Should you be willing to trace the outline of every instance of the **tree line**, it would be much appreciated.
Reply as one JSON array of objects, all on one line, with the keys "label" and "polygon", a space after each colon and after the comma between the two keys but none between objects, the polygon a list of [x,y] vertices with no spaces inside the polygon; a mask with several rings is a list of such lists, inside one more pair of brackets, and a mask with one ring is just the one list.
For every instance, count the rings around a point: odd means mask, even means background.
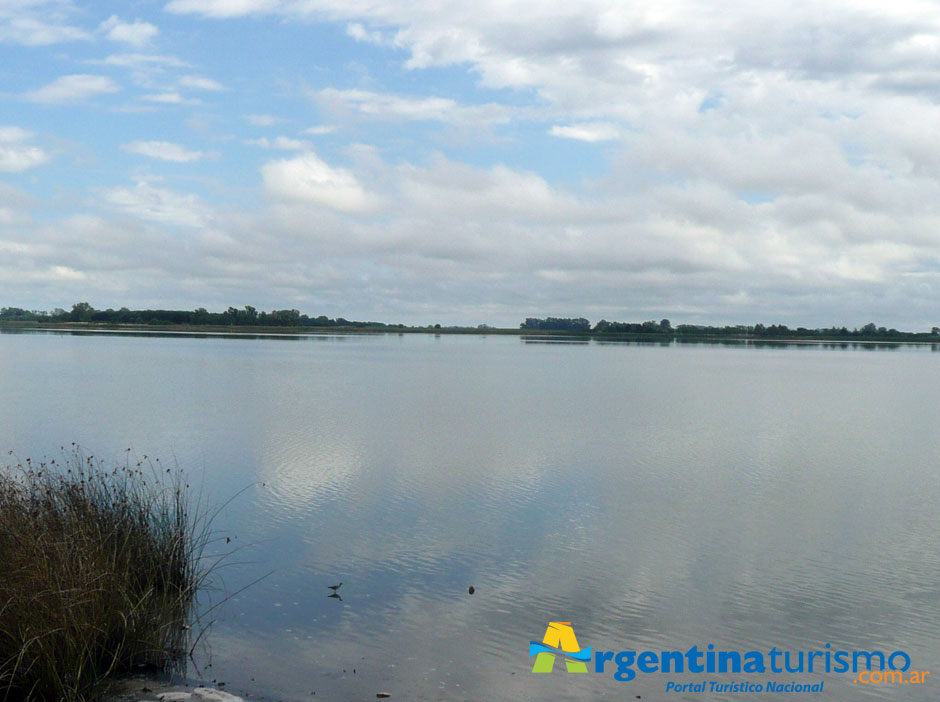
[{"label": "tree line", "polygon": [[273,310],[269,312],[260,311],[250,305],[242,308],[229,307],[223,312],[211,312],[202,307],[192,310],[176,310],[154,309],[132,310],[128,308],[97,310],[85,301],[73,305],[70,311],[58,308],[51,312],[41,311],[30,311],[15,307],[0,308],[0,321],[47,322],[57,323],[72,322],[86,322],[108,324],[169,325],[185,325],[311,327],[396,328],[404,328],[404,324],[388,324],[380,322],[363,322],[345,319],[341,317],[329,318],[323,315],[311,317],[295,309]]},{"label": "tree line", "polygon": [[[71,322],[110,324],[218,326],[253,326],[315,328],[426,329],[442,330],[441,324],[414,327],[380,322],[348,320],[342,317],[330,318],[324,315],[313,317],[294,309],[261,311],[250,305],[241,308],[229,307],[223,312],[210,312],[204,307],[188,310],[147,309],[133,310],[127,308],[98,310],[87,302],[78,302],[69,311],[58,307],[50,312],[12,307],[0,307],[0,322],[66,323]],[[729,325],[719,326],[680,324],[674,327],[669,319],[628,322],[601,320],[592,326],[587,318],[548,317],[544,318],[528,317],[519,326],[520,330],[612,335],[641,335],[649,338],[718,337],[729,338],[914,341],[940,341],[940,327],[934,327],[928,332],[905,332],[870,323],[859,328],[835,327],[809,329],[801,326],[793,328],[780,324]],[[487,325],[472,327],[443,327],[444,331],[499,331]]]},{"label": "tree line", "polygon": [[673,327],[669,319],[638,322],[621,322],[601,320],[592,327],[589,320],[582,318],[530,318],[519,324],[522,330],[589,332],[598,334],[649,335],[672,338],[683,337],[724,337],[770,339],[814,339],[899,340],[934,340],[940,336],[940,327],[934,327],[928,332],[903,332],[896,329],[879,326],[872,322],[858,328],[850,329],[846,326],[822,328],[791,327],[781,324],[728,325],[722,326],[683,324]]}]

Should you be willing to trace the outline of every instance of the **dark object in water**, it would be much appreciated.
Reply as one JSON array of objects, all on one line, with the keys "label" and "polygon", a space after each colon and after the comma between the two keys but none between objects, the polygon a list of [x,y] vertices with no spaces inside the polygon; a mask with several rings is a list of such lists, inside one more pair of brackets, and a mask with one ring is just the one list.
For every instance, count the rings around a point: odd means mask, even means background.
[{"label": "dark object in water", "polygon": [[342,586],[343,582],[341,581],[339,584],[329,586],[327,587],[335,592],[336,591]]},{"label": "dark object in water", "polygon": [[328,598],[334,598],[340,600],[338,601],[343,601],[342,597],[336,592],[334,592],[329,595],[328,594]]},{"label": "dark object in water", "polygon": [[469,594],[472,595],[475,593],[475,587],[472,585],[471,585],[468,590]]}]

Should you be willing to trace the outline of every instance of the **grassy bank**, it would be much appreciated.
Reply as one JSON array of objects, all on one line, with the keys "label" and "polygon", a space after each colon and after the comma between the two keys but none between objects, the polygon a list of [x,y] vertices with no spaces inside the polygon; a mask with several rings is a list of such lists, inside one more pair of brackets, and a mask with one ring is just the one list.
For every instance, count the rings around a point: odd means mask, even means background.
[{"label": "grassy bank", "polygon": [[183,474],[178,470],[161,468],[159,464],[131,464],[109,469],[93,458],[76,453],[59,462],[35,464],[29,461],[0,469],[0,700],[92,700],[100,695],[108,678],[145,667],[167,670],[183,663],[196,591],[207,575],[200,559],[209,534],[202,519],[192,513]]}]

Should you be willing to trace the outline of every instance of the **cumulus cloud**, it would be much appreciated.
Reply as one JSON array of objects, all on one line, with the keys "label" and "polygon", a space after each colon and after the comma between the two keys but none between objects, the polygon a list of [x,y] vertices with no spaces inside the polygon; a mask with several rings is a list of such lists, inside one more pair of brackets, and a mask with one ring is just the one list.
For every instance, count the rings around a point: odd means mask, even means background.
[{"label": "cumulus cloud", "polygon": [[270,14],[307,21],[330,19],[346,22],[347,34],[360,41],[393,45],[410,53],[406,65],[411,68],[470,65],[485,86],[535,89],[550,103],[594,114],[632,114],[654,102],[660,111],[670,103],[662,100],[672,88],[675,102],[702,97],[702,92],[754,72],[778,73],[793,81],[849,79],[865,86],[873,77],[902,79],[916,69],[913,80],[907,80],[912,90],[929,89],[929,78],[937,74],[939,23],[923,13],[916,3],[897,3],[889,7],[827,0],[814,8],[772,4],[720,12],[692,0],[679,0],[667,6],[628,6],[603,0],[585,0],[576,4],[522,0],[482,0],[471,7],[456,0],[424,4],[358,0],[171,0],[166,10],[217,18]]},{"label": "cumulus cloud", "polygon": [[221,91],[225,90],[224,86],[220,83],[212,79],[200,76],[188,75],[180,78],[178,82],[180,87],[194,90],[213,91]]},{"label": "cumulus cloud", "polygon": [[352,112],[367,118],[396,121],[437,121],[457,125],[470,126],[483,124],[506,123],[511,119],[512,111],[505,106],[493,103],[478,105],[462,105],[449,98],[403,96],[355,89],[343,90],[325,88],[313,94],[314,99],[327,110],[342,113]]},{"label": "cumulus cloud", "polygon": [[470,215],[475,209],[489,217],[518,219],[522,222],[567,221],[576,211],[580,217],[590,218],[590,210],[583,207],[575,196],[563,190],[551,186],[545,179],[530,171],[518,170],[499,165],[486,169],[476,168],[449,160],[439,155],[427,166],[402,165],[397,170],[397,193],[410,203],[411,215],[418,213],[441,213],[445,218],[452,217],[468,222],[480,218]]},{"label": "cumulus cloud", "polygon": [[[934,318],[940,283],[940,24],[925,4],[911,3],[758,4],[729,8],[688,0],[646,5],[593,0],[576,3],[495,0],[410,3],[374,0],[170,0],[167,11],[213,18],[272,15],[280,22],[326,22],[355,41],[381,46],[380,61],[399,61],[406,73],[392,88],[364,66],[360,82],[330,85],[327,71],[308,93],[319,113],[246,114],[247,125],[265,127],[323,119],[375,147],[348,147],[343,168],[299,138],[268,136],[248,143],[293,152],[260,168],[267,204],[238,221],[222,221],[198,199],[148,184],[109,190],[99,199],[112,210],[133,215],[157,233],[162,223],[205,222],[203,267],[219,289],[272,290],[275,281],[253,263],[264,260],[282,270],[281,298],[303,300],[312,288],[343,300],[347,317],[376,300],[389,300],[386,319],[408,309],[417,322],[435,304],[457,322],[480,317],[474,310],[488,310],[491,323],[517,323],[521,310],[631,318],[668,316],[689,321],[780,321],[806,324],[863,323],[874,317],[923,323]],[[189,90],[214,90],[213,80],[191,74],[163,76],[144,87],[150,99],[182,105]],[[172,70],[185,64],[179,59],[135,52],[102,59],[108,65]],[[451,153],[434,155],[420,135],[431,122],[455,127],[433,145]],[[479,127],[501,139],[501,149],[477,148]],[[54,3],[63,13],[48,17],[49,26],[71,27],[67,3]],[[584,147],[587,162],[553,160],[552,150],[574,155]],[[69,263],[43,259],[36,272]],[[231,269],[250,269],[237,284]],[[322,135],[327,127],[313,127],[302,134]],[[426,82],[420,71],[440,68]],[[227,256],[232,268],[212,265]],[[475,165],[459,162],[469,152]]]},{"label": "cumulus cloud", "polygon": [[255,126],[264,127],[269,127],[286,122],[286,119],[280,117],[264,114],[247,114],[242,117],[249,123]]},{"label": "cumulus cloud", "polygon": [[186,98],[179,93],[174,91],[166,92],[142,95],[143,99],[150,102],[172,105],[196,105],[201,104],[201,100],[194,98]]},{"label": "cumulus cloud", "polygon": [[14,2],[0,3],[0,43],[18,44],[28,46],[42,46],[65,42],[91,39],[91,34],[71,23],[71,19],[75,12],[73,5],[67,0],[18,0]]},{"label": "cumulus cloud", "polygon": [[50,104],[77,102],[96,96],[118,92],[121,88],[117,83],[107,76],[83,74],[72,74],[63,76],[42,87],[27,93],[23,96],[27,101]]},{"label": "cumulus cloud", "polygon": [[602,122],[596,123],[584,123],[564,126],[556,125],[551,128],[549,133],[553,136],[589,142],[594,142],[607,141],[617,139],[620,135],[620,130],[613,124]]},{"label": "cumulus cloud", "polygon": [[[27,209],[33,200],[25,193],[0,181],[0,225],[7,227],[24,226],[31,224],[32,220]],[[0,140],[2,140],[2,128],[0,128]],[[2,162],[2,156],[0,156],[0,162]],[[4,170],[0,165],[0,171]],[[10,253],[14,253],[11,249]]]},{"label": "cumulus cloud", "polygon": [[347,35],[359,41],[382,45],[388,45],[393,43],[389,35],[382,32],[365,28],[361,23],[354,22],[348,24],[346,28]]},{"label": "cumulus cloud", "polygon": [[183,68],[191,65],[176,56],[147,53],[123,53],[110,55],[103,59],[90,60],[89,63],[123,67],[135,69],[150,68]]},{"label": "cumulus cloud", "polygon": [[122,149],[128,152],[142,155],[161,160],[181,163],[198,161],[212,155],[206,152],[189,150],[177,143],[161,141],[135,141],[123,145]]},{"label": "cumulus cloud", "polygon": [[183,193],[151,185],[141,180],[133,187],[115,187],[103,189],[100,193],[101,200],[105,205],[125,214],[145,220],[168,225],[190,227],[203,227],[211,220],[211,210],[197,195]]},{"label": "cumulus cloud", "polygon": [[257,139],[248,140],[244,143],[267,149],[289,150],[300,151],[309,151],[311,148],[311,144],[305,141],[282,136],[271,139],[264,137]]},{"label": "cumulus cloud", "polygon": [[[396,285],[401,305],[433,300],[441,305],[443,290],[449,290],[446,305],[469,311],[485,303],[499,322],[513,323],[507,312],[522,300],[536,300],[575,315],[638,318],[665,313],[698,320],[722,313],[726,322],[765,318],[768,305],[777,321],[829,324],[834,320],[819,312],[838,308],[840,318],[871,315],[897,304],[901,290],[940,294],[940,275],[909,277],[906,272],[927,256],[936,261],[937,241],[902,241],[906,229],[926,232],[939,221],[940,206],[904,215],[906,197],[895,191],[891,215],[871,222],[866,203],[832,208],[825,193],[807,203],[804,196],[782,197],[772,202],[742,200],[732,188],[701,181],[676,188],[668,183],[611,182],[591,195],[553,186],[535,173],[506,167],[476,168],[438,156],[426,165],[363,162],[352,176],[370,174],[384,184],[382,219],[319,219],[303,209],[282,213],[275,221],[280,230],[301,237],[321,257],[353,257],[389,272],[385,284]],[[871,285],[896,291],[875,306],[867,295],[845,297],[848,291]],[[926,307],[916,302],[907,314],[929,314]],[[281,201],[316,202],[315,196],[295,196]],[[866,235],[846,241],[842,228]],[[877,175],[880,188],[889,185]]]},{"label": "cumulus cloud", "polygon": [[0,126],[0,172],[21,172],[46,163],[50,158],[49,154],[44,150],[29,143],[33,135],[32,133],[19,127],[9,126]]},{"label": "cumulus cloud", "polygon": [[[602,187],[562,187],[529,170],[505,166],[475,167],[437,155],[425,163],[387,163],[367,148],[350,151],[350,166],[340,169],[310,152],[266,163],[260,173],[272,208],[221,219],[200,198],[146,182],[99,191],[100,204],[147,224],[140,246],[122,248],[102,233],[87,237],[82,259],[60,258],[61,229],[31,229],[18,240],[18,257],[35,256],[40,273],[60,264],[90,274],[105,261],[124,277],[146,249],[156,268],[147,280],[179,281],[176,291],[198,277],[199,291],[225,303],[225,294],[247,295],[262,304],[278,305],[288,298],[314,312],[329,300],[336,314],[420,322],[432,317],[451,322],[483,321],[514,326],[527,313],[582,314],[591,318],[639,319],[666,316],[684,321],[779,321],[804,324],[863,323],[904,307],[903,319],[931,319],[931,302],[940,292],[940,277],[922,262],[937,260],[940,189],[939,181],[892,185],[888,176],[871,171],[872,182],[848,185],[884,191],[875,217],[870,202],[833,201],[828,191],[812,197],[798,191],[771,200],[741,198],[729,184],[698,180],[675,187],[667,178],[643,183],[613,175]],[[184,252],[163,225],[197,228],[200,234]],[[911,207],[920,200],[936,203],[928,207]],[[48,256],[37,253],[41,244],[50,247]]]},{"label": "cumulus cloud", "polygon": [[136,47],[143,47],[149,44],[159,32],[156,26],[138,19],[131,23],[121,21],[116,15],[112,15],[101,24],[98,29],[110,40],[129,44]]},{"label": "cumulus cloud", "polygon": [[0,225],[7,226],[13,226],[22,222],[20,215],[14,209],[0,205]]},{"label": "cumulus cloud", "polygon": [[259,14],[276,10],[281,3],[277,0],[172,0],[164,7],[167,11],[177,13],[186,13],[197,12],[209,17],[221,18],[242,16],[250,14]]},{"label": "cumulus cloud", "polygon": [[262,177],[265,189],[273,199],[286,202],[312,203],[343,212],[360,212],[368,210],[375,206],[375,198],[368,194],[351,171],[332,167],[311,151],[290,159],[270,161],[262,167]]}]

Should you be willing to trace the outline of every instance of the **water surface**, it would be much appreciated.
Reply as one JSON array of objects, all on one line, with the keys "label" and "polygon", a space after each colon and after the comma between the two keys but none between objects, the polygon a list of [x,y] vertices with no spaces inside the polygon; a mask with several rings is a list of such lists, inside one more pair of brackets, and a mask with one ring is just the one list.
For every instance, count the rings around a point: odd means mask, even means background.
[{"label": "water surface", "polygon": [[[408,700],[571,699],[719,699],[719,695],[664,695],[665,680],[690,681],[704,676],[643,675],[626,684],[606,675],[532,674],[527,642],[541,638],[549,621],[571,621],[582,645],[596,649],[685,650],[693,645],[740,650],[900,649],[940,679],[940,489],[938,485],[940,356],[926,347],[874,348],[539,343],[505,336],[378,335],[248,338],[2,333],[0,339],[0,449],[26,456],[52,455],[73,441],[106,460],[123,460],[126,450],[182,465],[216,504],[242,491],[220,515],[215,526],[239,548],[223,574],[223,596],[272,573],[219,608],[197,661],[203,679],[224,681],[228,690],[285,699],[371,699],[381,689]],[[853,675],[778,675],[778,680],[825,681],[825,698],[936,700],[938,682],[920,687],[852,685]],[[342,601],[327,598],[327,586],[342,581]],[[742,676],[712,675],[706,680],[737,681]]]}]

